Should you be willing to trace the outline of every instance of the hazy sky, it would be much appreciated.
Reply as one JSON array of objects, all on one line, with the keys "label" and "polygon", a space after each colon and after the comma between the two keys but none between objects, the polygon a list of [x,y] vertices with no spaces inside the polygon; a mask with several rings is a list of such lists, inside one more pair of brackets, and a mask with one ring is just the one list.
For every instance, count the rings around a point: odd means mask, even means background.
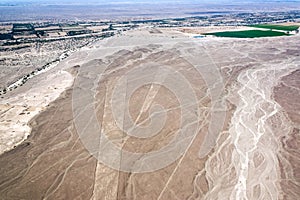
[{"label": "hazy sky", "polygon": [[127,17],[131,19],[133,18],[149,18],[154,17],[158,18],[175,17],[182,17],[194,15],[193,13],[212,11],[217,12],[225,11],[236,12],[269,12],[281,11],[300,10],[300,0],[216,0],[0,0],[0,21],[19,21],[47,19],[63,19],[70,20],[89,19],[93,20],[106,19],[123,19]]},{"label": "hazy sky", "polygon": [[68,3],[68,4],[79,3],[85,4],[86,3],[112,3],[116,2],[131,3],[140,3],[149,2],[147,3],[156,2],[164,2],[183,3],[187,3],[185,2],[194,3],[208,3],[234,2],[239,2],[241,3],[248,2],[246,3],[253,2],[300,2],[300,0],[1,0],[0,2],[2,3],[6,2],[13,3],[23,2],[42,3]]},{"label": "hazy sky", "polygon": [[206,5],[223,5],[227,4],[232,5],[249,5],[254,4],[258,5],[262,4],[269,5],[280,5],[284,3],[292,5],[293,4],[299,4],[300,0],[0,0],[0,6],[6,6],[7,4],[16,6],[37,5],[101,5],[106,4],[117,5],[122,5],[126,4],[130,5],[134,4],[138,5],[145,4],[165,4],[163,5],[169,4],[176,5],[180,4],[199,5],[205,6]]}]

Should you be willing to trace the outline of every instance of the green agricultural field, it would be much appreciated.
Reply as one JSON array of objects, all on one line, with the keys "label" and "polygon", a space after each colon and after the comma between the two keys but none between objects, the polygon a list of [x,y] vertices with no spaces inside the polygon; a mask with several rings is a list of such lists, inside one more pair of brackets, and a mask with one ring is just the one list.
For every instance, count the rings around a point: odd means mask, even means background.
[{"label": "green agricultural field", "polygon": [[283,32],[273,31],[253,30],[246,30],[244,31],[229,31],[223,32],[207,33],[204,35],[213,35],[219,37],[224,37],[241,38],[250,38],[267,37],[285,36],[289,35]]},{"label": "green agricultural field", "polygon": [[249,27],[261,28],[272,29],[276,30],[291,31],[297,30],[300,27],[296,25],[282,25],[266,24],[259,24],[257,25],[252,25]]}]

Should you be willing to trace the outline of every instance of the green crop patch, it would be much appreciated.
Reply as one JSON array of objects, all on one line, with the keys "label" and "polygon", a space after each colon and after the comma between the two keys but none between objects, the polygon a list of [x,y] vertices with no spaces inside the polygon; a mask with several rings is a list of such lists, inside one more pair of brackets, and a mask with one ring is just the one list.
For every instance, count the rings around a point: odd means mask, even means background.
[{"label": "green crop patch", "polygon": [[290,31],[294,31],[298,29],[300,27],[296,25],[282,25],[266,24],[259,24],[257,25],[252,25],[249,27],[262,28],[275,30]]},{"label": "green crop patch", "polygon": [[244,31],[231,31],[221,32],[207,33],[204,35],[213,35],[219,37],[223,37],[240,38],[250,38],[267,37],[285,36],[286,36],[290,35],[283,32],[274,31],[252,30],[246,30]]}]

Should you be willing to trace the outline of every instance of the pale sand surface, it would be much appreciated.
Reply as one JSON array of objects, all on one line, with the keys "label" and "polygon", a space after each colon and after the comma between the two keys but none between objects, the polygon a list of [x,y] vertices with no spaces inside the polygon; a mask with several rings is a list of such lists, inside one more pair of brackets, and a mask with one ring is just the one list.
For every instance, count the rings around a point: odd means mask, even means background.
[{"label": "pale sand surface", "polygon": [[34,85],[28,90],[22,91],[16,95],[2,99],[0,101],[0,114],[1,112],[0,121],[0,154],[11,149],[16,146],[22,142],[27,138],[30,133],[31,129],[28,125],[28,122],[35,116],[39,113],[45,110],[49,103],[53,101],[60,96],[61,93],[67,88],[71,86],[73,82],[73,78],[71,74],[65,71],[57,71],[42,77],[45,79],[40,79],[38,83]]},{"label": "pale sand surface", "polygon": [[[120,36],[98,42],[75,53],[38,79],[34,79],[22,88],[7,96],[1,101],[10,103],[19,102],[21,107],[27,101],[30,108],[37,107],[44,111],[32,119],[30,123],[32,131],[28,139],[13,150],[0,155],[0,199],[86,199],[127,200],[214,199],[299,199],[299,111],[298,105],[299,85],[299,36],[252,39],[233,39],[213,38],[193,39],[171,29],[161,29],[157,31],[145,30],[132,31]],[[137,173],[123,172],[109,167],[98,161],[87,152],[77,134],[81,129],[76,126],[80,121],[88,127],[90,116],[83,115],[80,111],[95,105],[97,119],[106,135],[115,145],[132,152],[150,152],[163,148],[176,134],[176,130],[183,129],[179,124],[180,112],[185,106],[165,87],[154,84],[146,85],[137,89],[129,100],[129,112],[136,123],[146,125],[150,123],[147,119],[151,116],[151,106],[158,104],[167,109],[165,125],[158,134],[145,140],[128,136],[116,122],[116,118],[123,120],[122,127],[128,127],[125,118],[113,114],[112,100],[114,95],[113,91],[120,78],[134,69],[146,67],[144,73],[145,77],[137,77],[127,83],[128,88],[138,80],[153,75],[158,78],[165,73],[164,68],[156,68],[151,65],[153,62],[166,65],[189,80],[190,86],[195,92],[197,103],[190,105],[198,108],[196,123],[200,125],[198,133],[185,153],[174,162],[166,167],[149,173]],[[79,106],[72,109],[72,99],[74,106],[74,91],[84,91],[91,82],[100,75],[104,78],[92,90],[96,91],[96,102],[86,102],[85,95],[75,99]],[[214,69],[205,65],[208,61],[207,53],[222,77],[225,91],[217,101],[212,100],[220,82]],[[65,92],[60,93],[72,84],[73,80],[71,75],[60,70],[72,71],[73,76],[85,80]],[[212,118],[213,114],[210,110],[217,102],[222,102],[225,106],[215,111],[225,119]],[[46,89],[52,86],[60,88],[57,92],[50,94],[47,102],[42,102]],[[19,115],[25,108],[16,106],[3,119]],[[26,101],[15,98],[27,92]],[[117,156],[121,165],[126,163],[121,154]],[[41,98],[34,102],[33,97],[38,92]],[[26,119],[22,118],[24,126],[33,115],[30,115]],[[12,122],[2,127],[13,129]],[[105,70],[100,74],[95,73],[103,66]],[[218,140],[215,148],[211,150],[214,140]],[[1,109],[7,110],[11,108],[3,104]],[[136,162],[146,162],[142,156]],[[83,69],[87,69],[86,75],[79,72]],[[182,82],[174,82],[178,89]],[[44,109],[47,104],[55,99],[48,108]],[[196,114],[190,112],[187,116],[191,117]],[[290,107],[288,101],[296,106]],[[129,166],[134,168],[136,163]],[[294,91],[285,93],[289,89]],[[195,66],[199,67],[197,72]]]},{"label": "pale sand surface", "polygon": [[244,26],[209,26],[205,27],[198,27],[178,28],[178,30],[184,33],[191,34],[196,34],[211,33],[216,32],[231,31],[235,31],[252,30],[261,30],[260,28],[256,28]]},{"label": "pale sand surface", "polygon": [[[291,73],[283,77],[278,85],[274,89],[274,96],[277,102],[285,109],[287,116],[282,116],[282,121],[287,123],[286,128],[290,134],[287,134],[281,137],[281,144],[282,150],[278,156],[280,168],[281,169],[280,182],[281,187],[284,192],[282,197],[285,199],[298,199],[300,195],[299,185],[300,179],[300,167],[299,169],[300,161],[300,154],[299,150],[300,138],[300,106],[299,102],[300,94],[300,71],[298,67],[298,70]],[[287,159],[291,162],[286,162]]]}]

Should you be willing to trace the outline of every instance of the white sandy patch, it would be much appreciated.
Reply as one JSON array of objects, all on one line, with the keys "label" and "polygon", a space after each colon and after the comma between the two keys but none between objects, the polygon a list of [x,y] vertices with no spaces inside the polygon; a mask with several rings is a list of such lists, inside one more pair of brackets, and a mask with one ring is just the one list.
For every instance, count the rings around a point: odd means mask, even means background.
[{"label": "white sandy patch", "polygon": [[0,154],[6,151],[10,150],[25,140],[29,135],[32,129],[28,126],[28,122],[36,115],[45,109],[49,103],[53,101],[59,97],[61,93],[73,84],[73,76],[69,73],[65,71],[59,71],[54,73],[47,76],[47,78],[43,79],[37,84],[32,86],[28,91],[20,93],[17,95],[4,100],[0,100]]},{"label": "white sandy patch", "polygon": [[185,34],[186,35],[197,35],[205,33],[221,32],[228,31],[238,31],[251,30],[258,29],[258,28],[243,26],[208,26],[206,27],[190,27],[178,28],[177,30]]}]

